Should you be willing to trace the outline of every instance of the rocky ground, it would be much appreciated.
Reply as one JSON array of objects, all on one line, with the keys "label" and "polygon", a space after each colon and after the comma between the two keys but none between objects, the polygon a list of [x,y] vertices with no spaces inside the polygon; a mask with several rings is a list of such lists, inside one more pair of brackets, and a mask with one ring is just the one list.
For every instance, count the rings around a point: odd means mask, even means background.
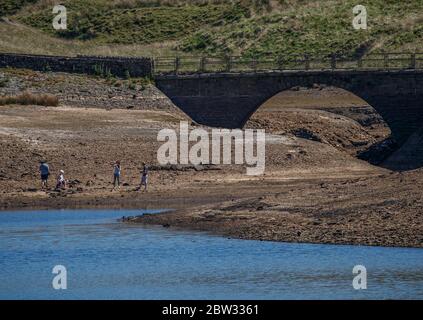
[{"label": "rocky ground", "polygon": [[344,90],[330,87],[315,85],[313,89],[296,87],[291,90],[282,92],[264,104],[252,117],[247,124],[247,128],[264,128],[268,132],[275,134],[291,135],[332,146],[338,150],[365,160],[369,160],[374,164],[379,164],[396,148],[395,143],[390,137],[390,132],[382,118],[375,110],[364,101]]},{"label": "rocky ground", "polygon": [[63,105],[80,108],[122,109],[153,110],[170,111],[174,114],[183,115],[183,113],[173,106],[170,100],[162,94],[159,91],[148,79],[139,78],[131,79],[118,79],[114,78],[106,79],[98,77],[89,77],[82,75],[59,73],[45,73],[19,69],[4,69],[3,73],[0,72],[0,95],[16,95],[26,90],[32,93],[47,93],[56,95]]},{"label": "rocky ground", "polygon": [[257,195],[244,199],[238,199],[236,195],[230,200],[213,206],[208,205],[190,210],[180,210],[170,213],[158,215],[145,215],[128,221],[146,224],[155,224],[213,232],[237,238],[291,242],[353,244],[387,246],[423,247],[423,226],[422,222],[423,202],[420,190],[423,186],[423,170],[403,174],[393,173],[378,176],[311,179],[296,179],[263,183],[265,187],[258,187]]},{"label": "rocky ground", "polygon": [[[295,88],[272,99],[252,117],[246,127],[266,128],[267,134],[265,175],[254,177],[246,176],[244,166],[184,166],[163,167],[157,166],[157,132],[163,128],[178,128],[179,121],[187,118],[156,89],[142,79],[122,80],[16,70],[0,70],[0,95],[20,93],[24,90],[54,94],[60,98],[59,107],[25,106],[0,106],[0,190],[0,210],[45,208],[113,207],[126,208],[168,208],[177,210],[170,213],[125,219],[124,221],[201,230],[247,239],[326,243],[346,243],[393,246],[423,247],[422,204],[423,171],[417,170],[401,173],[392,172],[356,158],[367,154],[373,161],[383,163],[391,145],[389,141],[389,130],[377,114],[362,101],[338,89],[317,87],[311,89]],[[49,190],[42,191],[39,184],[38,161],[47,160],[54,174],[63,168],[70,188],[56,192],[51,184]],[[149,193],[142,193],[137,190],[142,160],[152,165]],[[118,159],[122,161],[123,184],[120,190],[112,191],[112,163]]]}]

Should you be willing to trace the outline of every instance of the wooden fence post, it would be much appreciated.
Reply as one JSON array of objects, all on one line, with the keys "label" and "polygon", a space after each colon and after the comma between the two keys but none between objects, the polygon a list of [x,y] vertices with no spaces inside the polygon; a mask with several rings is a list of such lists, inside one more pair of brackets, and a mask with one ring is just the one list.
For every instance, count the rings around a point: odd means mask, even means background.
[{"label": "wooden fence post", "polygon": [[333,54],[331,56],[331,69],[334,70],[337,68],[336,61],[336,56],[337,55]]},{"label": "wooden fence post", "polygon": [[357,67],[360,69],[362,69],[363,63],[362,57],[359,57],[357,61]]},{"label": "wooden fence post", "polygon": [[257,70],[257,61],[255,58],[253,59],[251,64],[254,72],[258,71]]},{"label": "wooden fence post", "polygon": [[416,69],[416,54],[414,53],[412,54],[411,55],[411,59],[410,68],[412,69]]},{"label": "wooden fence post", "polygon": [[276,66],[278,70],[284,70],[284,61],[282,57],[277,57],[276,62]]},{"label": "wooden fence post", "polygon": [[389,55],[386,53],[384,53],[383,58],[384,56],[383,60],[384,58],[384,68],[387,69],[389,68]]},{"label": "wooden fence post", "polygon": [[310,58],[308,54],[305,54],[304,58],[305,66],[305,70],[309,70],[310,68]]},{"label": "wooden fence post", "polygon": [[232,68],[232,61],[231,56],[227,56],[225,57],[226,65],[226,70],[224,71],[229,72],[230,72]]},{"label": "wooden fence post", "polygon": [[179,74],[178,73],[180,66],[180,59],[181,58],[177,57],[175,59],[174,65],[175,63],[175,74]]},{"label": "wooden fence post", "polygon": [[199,68],[199,72],[205,72],[206,70],[206,65],[207,61],[206,60],[206,56],[205,58],[204,56],[200,58]]}]

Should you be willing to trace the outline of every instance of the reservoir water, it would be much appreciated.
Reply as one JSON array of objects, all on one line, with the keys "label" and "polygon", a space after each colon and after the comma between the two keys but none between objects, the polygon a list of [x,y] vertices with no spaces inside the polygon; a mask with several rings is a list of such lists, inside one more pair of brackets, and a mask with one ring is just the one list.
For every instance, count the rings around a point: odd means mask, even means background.
[{"label": "reservoir water", "polygon": [[[146,227],[120,223],[116,220],[123,216],[139,215],[148,211],[132,210],[60,210],[56,211],[0,212],[0,299],[423,299],[423,249],[296,244],[229,239],[204,233],[178,231],[161,227]],[[367,270],[367,290],[354,290],[352,283],[354,276],[352,270],[355,265],[364,265]],[[55,275],[52,271],[55,265],[64,265],[67,271],[67,290],[53,290],[52,282]]]}]

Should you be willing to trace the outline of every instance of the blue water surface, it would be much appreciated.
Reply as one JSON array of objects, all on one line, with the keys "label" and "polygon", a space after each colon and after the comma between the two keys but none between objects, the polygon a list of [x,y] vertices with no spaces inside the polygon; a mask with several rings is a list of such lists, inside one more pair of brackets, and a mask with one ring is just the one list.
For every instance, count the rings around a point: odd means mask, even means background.
[{"label": "blue water surface", "polygon": [[[117,218],[153,212],[144,210],[60,210],[56,211],[0,212],[0,299],[423,299],[423,249],[298,244],[237,240],[201,233],[177,231],[160,227],[148,227],[118,223]],[[355,265],[364,265],[367,270],[367,290],[354,290],[352,285],[353,275],[352,270]],[[54,276],[52,269],[57,265],[64,265],[67,271],[67,290],[54,290],[52,284]]]}]

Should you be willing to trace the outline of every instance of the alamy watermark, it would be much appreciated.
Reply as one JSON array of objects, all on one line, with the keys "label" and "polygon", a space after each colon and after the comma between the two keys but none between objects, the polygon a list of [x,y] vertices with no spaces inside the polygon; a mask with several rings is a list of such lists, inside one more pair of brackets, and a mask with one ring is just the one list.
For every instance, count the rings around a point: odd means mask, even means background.
[{"label": "alamy watermark", "polygon": [[356,276],[353,278],[352,285],[355,290],[366,290],[367,288],[367,270],[365,266],[361,265],[355,265],[352,272]]},{"label": "alamy watermark", "polygon": [[52,25],[55,30],[66,30],[67,28],[67,10],[65,6],[61,5],[57,5],[53,7],[53,14],[57,14],[56,15],[53,19]]},{"label": "alamy watermark", "polygon": [[353,14],[355,15],[352,22],[353,28],[356,30],[367,29],[367,10],[365,6],[361,5],[356,5],[353,9]]},{"label": "alamy watermark", "polygon": [[179,136],[177,131],[173,129],[163,129],[159,131],[157,138],[158,142],[164,142],[157,151],[157,159],[160,165],[175,165],[179,164],[184,165],[190,164],[195,165],[203,165],[212,164],[216,165],[225,164],[235,164],[240,165],[244,164],[247,166],[246,171],[246,175],[262,175],[265,170],[265,145],[266,143],[265,130],[242,129],[211,129],[211,134],[207,130],[200,128],[189,130],[189,126],[187,121],[180,121]]},{"label": "alamy watermark", "polygon": [[66,290],[67,288],[67,271],[65,266],[61,265],[57,265],[53,267],[52,273],[57,275],[52,279],[52,285],[53,289],[58,290]]}]

